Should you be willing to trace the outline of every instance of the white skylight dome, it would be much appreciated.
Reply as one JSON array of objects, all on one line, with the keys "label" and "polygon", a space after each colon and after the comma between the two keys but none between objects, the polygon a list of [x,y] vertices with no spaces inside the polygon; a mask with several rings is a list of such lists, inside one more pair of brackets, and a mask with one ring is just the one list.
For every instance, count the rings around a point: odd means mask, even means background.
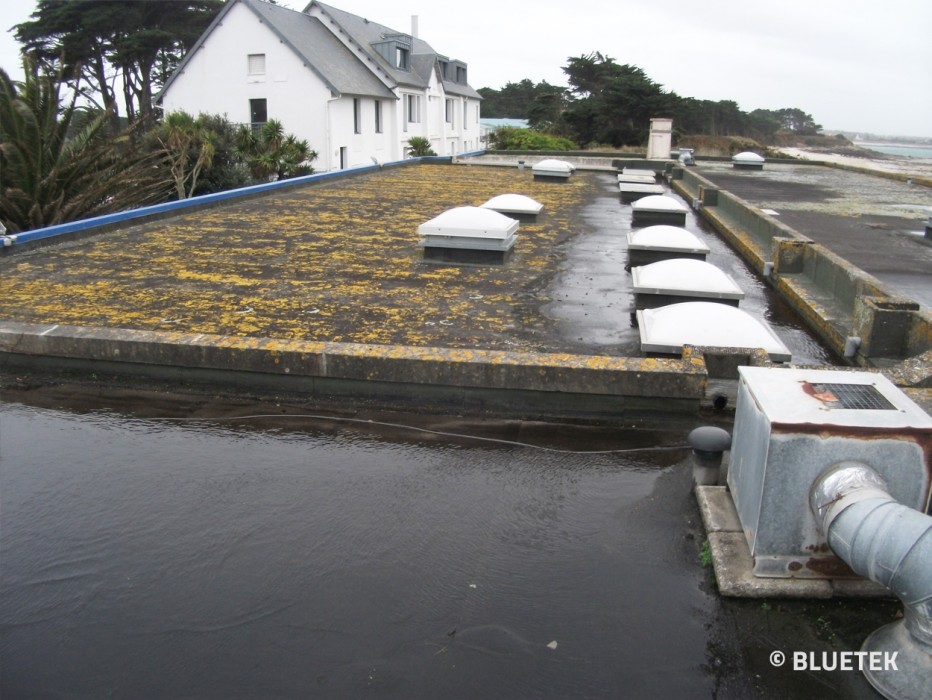
[{"label": "white skylight dome", "polygon": [[732,157],[733,162],[753,164],[761,164],[765,162],[765,158],[753,152],[747,151],[736,154]]},{"label": "white skylight dome", "polygon": [[496,196],[490,199],[481,205],[481,208],[489,209],[504,214],[538,215],[542,210],[543,205],[530,197],[524,195],[508,193]]},{"label": "white skylight dome", "polygon": [[555,159],[545,159],[532,166],[532,171],[535,178],[560,179],[568,179],[575,169],[575,166],[566,161]]},{"label": "white skylight dome", "polygon": [[654,225],[631,232],[627,235],[629,249],[646,250],[658,250],[708,254],[711,249],[693,233],[684,228],[670,225]]},{"label": "white skylight dome", "polygon": [[665,195],[652,195],[641,198],[631,205],[635,212],[679,213],[688,211],[684,205],[672,197]]},{"label": "white skylight dome", "polygon": [[733,279],[717,267],[705,261],[681,258],[674,258],[632,268],[633,287],[636,294],[654,294],[688,296],[739,300],[744,298],[744,293]]},{"label": "white skylight dome", "polygon": [[636,199],[632,204],[632,224],[636,226],[647,224],[670,224],[684,226],[686,221],[687,211],[686,206],[673,197],[666,195],[653,194]]},{"label": "white skylight dome", "polygon": [[651,172],[644,171],[636,172],[629,172],[625,171],[617,175],[618,182],[656,184],[656,176]]},{"label": "white skylight dome", "polygon": [[519,222],[500,213],[487,208],[467,206],[450,209],[422,224],[418,228],[418,233],[422,236],[441,237],[465,237],[499,239],[503,240],[513,236],[519,226]]},{"label": "white skylight dome", "polygon": [[641,310],[637,312],[642,351],[675,354],[680,354],[684,345],[691,345],[736,348],[763,348],[773,361],[790,361],[791,353],[771,328],[766,323],[735,307],[709,302],[685,302],[652,309]]}]

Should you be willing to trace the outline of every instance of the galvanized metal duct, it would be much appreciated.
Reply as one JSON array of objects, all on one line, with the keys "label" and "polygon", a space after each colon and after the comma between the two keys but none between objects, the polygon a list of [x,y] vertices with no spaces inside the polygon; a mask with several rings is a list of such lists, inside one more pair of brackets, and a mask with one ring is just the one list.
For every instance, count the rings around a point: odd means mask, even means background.
[{"label": "galvanized metal duct", "polygon": [[905,605],[904,619],[874,631],[865,641],[861,651],[895,654],[897,661],[894,669],[864,670],[865,675],[874,687],[886,697],[901,700],[927,698],[932,684],[932,517],[895,501],[888,493],[883,479],[869,466],[855,462],[841,462],[823,470],[810,489],[810,506],[832,550],[857,573],[890,588]]}]

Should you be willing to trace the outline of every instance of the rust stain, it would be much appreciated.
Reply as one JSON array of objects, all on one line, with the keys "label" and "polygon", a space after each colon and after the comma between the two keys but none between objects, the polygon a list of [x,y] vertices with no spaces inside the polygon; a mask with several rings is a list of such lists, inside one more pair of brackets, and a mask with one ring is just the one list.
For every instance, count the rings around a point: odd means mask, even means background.
[{"label": "rust stain", "polygon": [[[826,557],[813,557],[807,560],[805,564],[805,568],[827,578],[859,578],[859,576],[844,562],[836,556],[830,556]],[[799,565],[799,570],[803,566],[798,562],[793,562]]]}]

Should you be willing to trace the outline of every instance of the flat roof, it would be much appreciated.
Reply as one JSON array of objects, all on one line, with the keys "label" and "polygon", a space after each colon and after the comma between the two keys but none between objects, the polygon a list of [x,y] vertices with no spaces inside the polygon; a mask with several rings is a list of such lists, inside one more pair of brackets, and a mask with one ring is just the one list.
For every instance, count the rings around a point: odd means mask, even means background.
[{"label": "flat roof", "polygon": [[[615,173],[581,170],[567,184],[535,181],[529,169],[423,163],[277,190],[210,209],[191,210],[2,258],[0,281],[4,319],[23,322],[225,337],[535,352],[640,356],[638,333],[629,320],[632,297],[626,263],[627,234],[631,229],[630,208],[607,195],[617,190]],[[536,223],[522,223],[512,259],[505,265],[472,266],[424,262],[417,226],[454,207],[477,206],[502,193],[524,194],[545,206]],[[688,228],[713,247],[712,258],[737,280],[754,276],[728,247],[689,213]],[[827,356],[809,336],[794,353],[819,364]],[[751,311],[759,313],[769,306],[763,283],[748,290]],[[785,319],[797,338],[800,319]]]}]

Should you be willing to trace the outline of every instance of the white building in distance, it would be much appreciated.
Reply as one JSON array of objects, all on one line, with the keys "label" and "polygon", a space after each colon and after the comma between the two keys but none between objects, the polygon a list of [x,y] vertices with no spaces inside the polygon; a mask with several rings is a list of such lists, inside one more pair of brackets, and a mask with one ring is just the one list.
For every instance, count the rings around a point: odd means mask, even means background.
[{"label": "white building in distance", "polygon": [[400,32],[313,0],[301,13],[260,0],[230,0],[163,86],[159,99],[165,113],[179,111],[225,115],[231,122],[258,126],[270,119],[280,120],[286,132],[306,140],[319,155],[313,166],[320,172],[400,160],[407,156],[407,140],[416,136],[426,138],[437,155],[454,155],[480,149],[480,95],[467,83],[467,64],[439,54],[417,35],[416,17],[412,17],[412,33]]}]

